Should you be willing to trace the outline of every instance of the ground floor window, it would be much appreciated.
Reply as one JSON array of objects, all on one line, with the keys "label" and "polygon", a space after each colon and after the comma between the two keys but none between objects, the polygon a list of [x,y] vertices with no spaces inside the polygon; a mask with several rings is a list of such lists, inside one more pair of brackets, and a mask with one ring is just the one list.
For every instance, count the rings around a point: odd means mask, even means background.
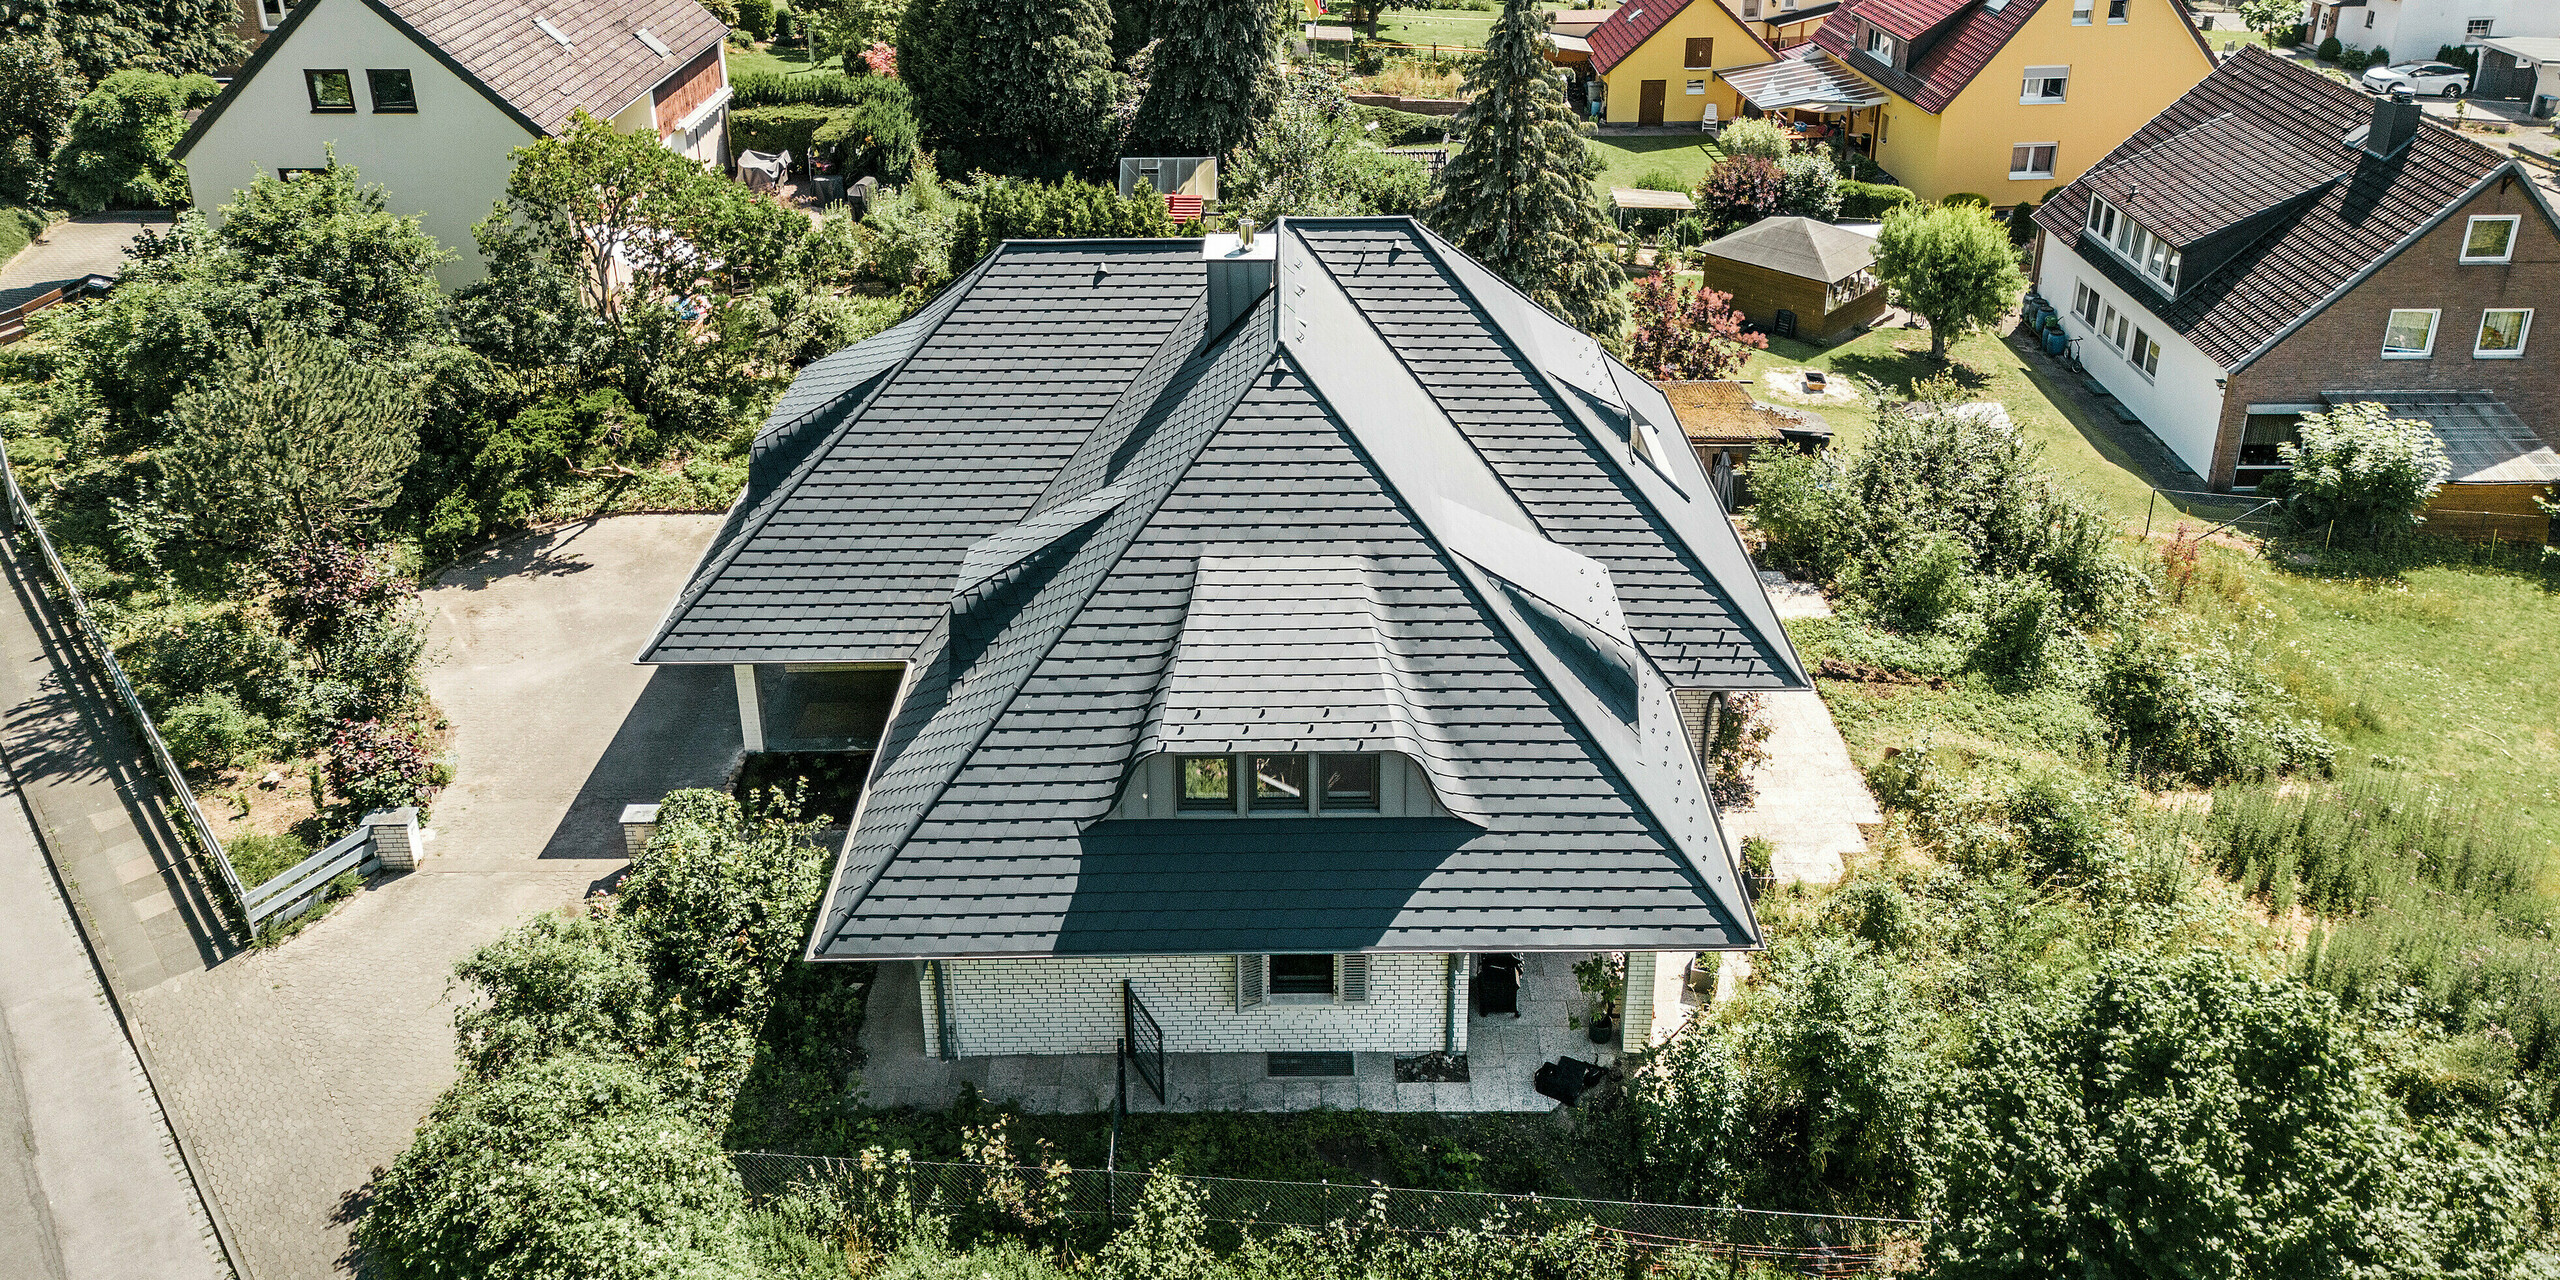
[{"label": "ground floor window", "polygon": [[1239,1009],[1265,1004],[1364,1004],[1368,1002],[1368,956],[1357,953],[1273,953],[1237,955],[1236,993]]},{"label": "ground floor window", "polygon": [[2251,413],[2245,416],[2241,443],[2233,483],[2235,491],[2253,492],[2269,477],[2285,469],[2278,446],[2296,441],[2301,414],[2293,412]]}]

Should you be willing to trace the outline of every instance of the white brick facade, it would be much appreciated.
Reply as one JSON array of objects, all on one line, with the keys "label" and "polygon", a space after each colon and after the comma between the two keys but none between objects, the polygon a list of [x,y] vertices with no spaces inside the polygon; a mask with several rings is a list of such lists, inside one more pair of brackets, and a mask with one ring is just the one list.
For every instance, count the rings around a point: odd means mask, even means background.
[{"label": "white brick facade", "polygon": [[1686,971],[1698,952],[1631,952],[1628,956],[1625,993],[1620,1024],[1621,1052],[1636,1053],[1666,1040],[1686,1022],[1690,1011],[1682,999]]},{"label": "white brick facade", "polygon": [[[917,966],[926,1054],[940,1056],[942,1023],[949,1020],[955,1056],[1111,1053],[1122,1034],[1121,981],[1126,978],[1162,1028],[1167,1052],[1349,1051],[1419,1053],[1451,1048],[1465,1051],[1468,958],[1458,957],[1453,1019],[1449,956],[1440,954],[1371,954],[1368,958],[1369,1001],[1363,1005],[1268,1003],[1239,1009],[1233,956],[1173,956],[956,960]],[[946,1001],[937,1001],[934,973],[938,968],[949,985]]]}]

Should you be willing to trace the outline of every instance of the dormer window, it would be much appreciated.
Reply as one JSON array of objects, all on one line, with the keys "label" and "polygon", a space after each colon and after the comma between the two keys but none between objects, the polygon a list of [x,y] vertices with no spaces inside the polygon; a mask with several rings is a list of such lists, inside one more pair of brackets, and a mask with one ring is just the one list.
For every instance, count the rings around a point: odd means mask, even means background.
[{"label": "dormer window", "polygon": [[[1179,757],[1177,809],[1185,813],[1377,813],[1381,808],[1381,757],[1368,753],[1257,753],[1242,755],[1188,755]],[[1238,778],[1246,780],[1239,794]]]},{"label": "dormer window", "polygon": [[1879,28],[1870,25],[1865,30],[1863,48],[1866,55],[1890,66],[1896,64],[1897,42],[1893,37]]},{"label": "dormer window", "polygon": [[2163,292],[2174,294],[2179,278],[2181,254],[2103,199],[2093,197],[2085,225],[2084,243],[2092,239],[2106,245],[2141,274],[2160,287]]}]

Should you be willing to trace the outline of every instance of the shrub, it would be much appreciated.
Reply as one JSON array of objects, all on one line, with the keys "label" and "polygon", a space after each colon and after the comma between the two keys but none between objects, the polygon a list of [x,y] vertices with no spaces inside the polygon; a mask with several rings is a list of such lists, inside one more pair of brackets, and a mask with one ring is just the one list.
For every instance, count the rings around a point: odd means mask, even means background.
[{"label": "shrub", "polygon": [[733,110],[729,117],[733,149],[791,153],[797,162],[824,161],[849,177],[870,175],[893,181],[905,179],[921,136],[912,97],[904,81],[888,76],[832,76],[787,79],[767,74],[771,83],[758,83],[758,105]]},{"label": "shrub", "polygon": [[1634,189],[1684,193],[1689,189],[1687,184],[1681,181],[1677,174],[1665,169],[1647,170],[1632,182]]},{"label": "shrub", "polygon": [[1924,632],[1933,629],[1966,604],[1969,594],[1965,571],[1969,557],[1966,546],[1946,534],[1932,534],[1876,571],[1874,585],[1864,593],[1874,600],[1888,621],[1906,631]]},{"label": "shrub", "polygon": [[2383,66],[2387,67],[2391,61],[2387,48],[2377,45],[2367,56],[2366,67]]},{"label": "shrub", "polygon": [[866,213],[862,226],[871,234],[871,271],[891,285],[919,289],[934,289],[952,277],[953,244],[960,205],[929,167],[920,168],[911,182],[882,196]]},{"label": "shrub", "polygon": [[1779,162],[1781,177],[1780,209],[1783,214],[1830,221],[1837,217],[1843,204],[1838,174],[1829,156],[1821,151],[1809,151],[1788,156]]},{"label": "shrub", "polygon": [[1005,240],[1023,238],[1123,238],[1171,236],[1174,229],[1162,199],[1151,196],[1120,197],[1114,189],[1070,178],[1052,184],[1026,179],[982,176],[960,192],[960,206],[954,223],[950,267],[953,275],[970,267]]},{"label": "shrub", "polygon": [[388,1280],[437,1280],[459,1275],[484,1280],[542,1280],[571,1275],[597,1280],[659,1280],[680,1275],[708,1280],[742,1280],[751,1273],[743,1242],[744,1201],[737,1175],[712,1135],[668,1103],[631,1065],[570,1056],[551,1059],[487,1082],[466,1082],[441,1099],[410,1145],[374,1183],[375,1199],[356,1232],[368,1264]]},{"label": "shrub", "polygon": [[2442,442],[2424,420],[2392,418],[2384,405],[2363,401],[2303,416],[2296,441],[2279,445],[2279,453],[2289,472],[2278,486],[2286,516],[2299,529],[2335,524],[2364,537],[2413,526],[2448,474],[2449,464]]},{"label": "shrub", "polygon": [[1694,213],[1682,215],[1673,222],[1667,234],[1668,239],[1674,246],[1688,248],[1705,244],[1709,238],[1709,232],[1704,221]]},{"label": "shrub", "polygon": [[158,718],[158,726],[168,746],[183,767],[218,770],[254,763],[264,752],[272,736],[266,719],[246,713],[231,694],[215,689],[167,711]]},{"label": "shrub", "polygon": [[1382,106],[1351,104],[1347,114],[1357,132],[1373,145],[1383,148],[1434,145],[1443,141],[1451,128],[1452,117],[1406,112]]},{"label": "shrub", "polygon": [[738,0],[738,24],[753,41],[764,41],[772,36],[776,10],[774,0]]},{"label": "shrub", "polygon": [[1705,784],[1718,805],[1736,805],[1748,801],[1754,792],[1752,773],[1768,762],[1769,754],[1765,745],[1773,730],[1763,713],[1765,703],[1759,694],[1733,693],[1724,696],[1702,752],[1709,773]]},{"label": "shrub", "polygon": [[2479,54],[2477,49],[2468,46],[2444,45],[2436,52],[2435,60],[2460,67],[2476,76],[2478,70]]},{"label": "shrub", "polygon": [[211,79],[197,74],[181,78],[130,68],[109,75],[81,98],[71,117],[68,135],[54,158],[54,191],[70,207],[87,213],[114,206],[173,206],[183,204],[190,198],[184,168],[168,154],[187,128],[183,113],[208,103],[219,91]]},{"label": "shrub", "polygon": [[1823,582],[1832,581],[1853,562],[1859,513],[1842,466],[1828,454],[1807,455],[1790,450],[1759,450],[1746,469],[1752,501],[1749,514],[1753,527],[1765,540],[1763,560]]},{"label": "shrub", "polygon": [[2157,627],[2133,629],[2105,651],[2090,698],[2093,708],[2114,727],[2136,773],[2156,781],[2206,783],[2330,765],[2335,750],[2310,720],[2294,714],[2281,689],[2224,644],[2210,643],[2191,648]]},{"label": "shrub", "polygon": [[1757,157],[1739,156],[1723,160],[1703,178],[1695,196],[1700,210],[1722,230],[1746,225],[1781,212],[1784,198],[1784,174],[1774,162]]},{"label": "shrub", "polygon": [[1852,220],[1878,220],[1895,208],[1918,203],[1917,194],[1902,186],[1872,184],[1858,181],[1841,181],[1836,188],[1841,198],[1840,217]]},{"label": "shrub", "polygon": [[2371,54],[2362,50],[2350,48],[2343,50],[2335,60],[2341,69],[2350,73],[2360,73],[2373,63]]},{"label": "shrub", "polygon": [[2317,47],[2315,56],[2319,61],[2333,63],[2339,61],[2343,46],[2341,42],[2334,34],[2321,40]]},{"label": "shrub", "polygon": [[1722,127],[1717,136],[1716,145],[1727,157],[1754,158],[1774,163],[1786,157],[1791,149],[1791,138],[1787,131],[1775,122],[1764,118],[1747,118],[1734,121]]},{"label": "shrub", "polygon": [[1983,615],[1984,632],[1973,648],[1971,666],[1991,677],[1995,684],[2012,689],[2030,686],[2042,680],[2053,668],[2062,624],[2060,604],[2051,588],[2040,579],[2004,580],[1992,588],[1992,602]]},{"label": "shrub", "polygon": [[285,634],[310,648],[324,647],[349,619],[384,606],[406,593],[383,556],[339,541],[295,546],[270,558],[263,567],[276,589],[272,609]]},{"label": "shrub", "polygon": [[556,912],[535,916],[467,957],[455,967],[455,980],[483,998],[461,1009],[454,1020],[465,1075],[484,1080],[567,1053],[584,1057],[643,1056],[654,1006],[635,940],[609,909],[573,915]]},{"label": "shrub", "polygon": [[344,721],[332,727],[327,740],[328,757],[324,772],[330,788],[356,815],[415,804],[422,807],[435,775],[434,763],[424,743],[413,731],[372,720]]},{"label": "shrub", "polygon": [[1694,290],[1680,288],[1666,272],[1640,278],[1631,293],[1630,306],[1634,327],[1627,343],[1627,362],[1644,376],[1658,380],[1728,379],[1742,368],[1751,350],[1767,348],[1765,336],[1744,332],[1742,315],[1731,307],[1731,295],[1701,286]]}]

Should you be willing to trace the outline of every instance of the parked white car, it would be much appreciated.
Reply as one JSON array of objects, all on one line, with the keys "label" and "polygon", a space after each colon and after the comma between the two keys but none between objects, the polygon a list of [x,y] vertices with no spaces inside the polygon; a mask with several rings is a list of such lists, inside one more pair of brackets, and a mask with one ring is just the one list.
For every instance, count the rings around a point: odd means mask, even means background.
[{"label": "parked white car", "polygon": [[2439,62],[2415,62],[2369,69],[2363,74],[2362,83],[2366,90],[2383,96],[2404,85],[2418,95],[2438,95],[2449,98],[2462,97],[2469,89],[2469,74],[2459,67]]}]

